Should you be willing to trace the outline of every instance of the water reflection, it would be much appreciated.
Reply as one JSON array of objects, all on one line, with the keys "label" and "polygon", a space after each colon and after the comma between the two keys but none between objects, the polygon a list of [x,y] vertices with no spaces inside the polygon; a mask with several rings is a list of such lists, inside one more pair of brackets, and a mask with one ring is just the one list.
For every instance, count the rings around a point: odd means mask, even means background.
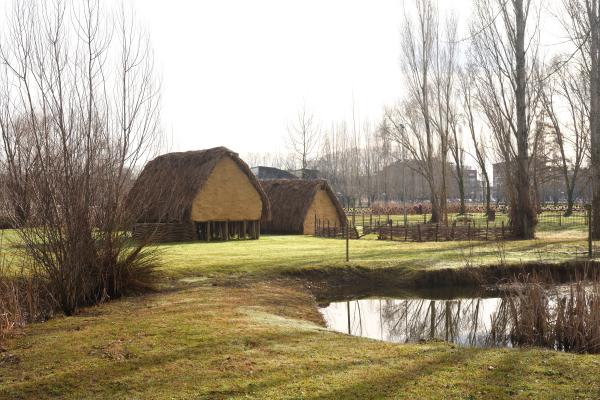
[{"label": "water reflection", "polygon": [[443,300],[425,299],[367,299],[332,303],[321,309],[329,327],[334,330],[360,336],[392,342],[416,342],[424,340],[438,339],[466,346],[511,346],[507,333],[503,300],[496,298],[476,298]]}]

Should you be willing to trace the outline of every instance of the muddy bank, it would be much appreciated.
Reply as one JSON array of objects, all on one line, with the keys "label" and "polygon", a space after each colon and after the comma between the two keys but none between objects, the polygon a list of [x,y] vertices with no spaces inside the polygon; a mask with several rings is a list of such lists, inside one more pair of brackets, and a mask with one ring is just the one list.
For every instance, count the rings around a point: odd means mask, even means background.
[{"label": "muddy bank", "polygon": [[586,272],[588,276],[600,273],[600,261],[570,261],[565,263],[549,264],[535,262],[515,265],[495,265],[476,267],[448,268],[425,270],[411,270],[392,268],[373,269],[357,266],[323,270],[306,270],[291,272],[288,276],[303,281],[306,288],[310,290],[319,302],[325,302],[372,296],[396,296],[400,294],[407,296],[421,296],[425,294],[430,298],[443,298],[450,287],[454,293],[458,287],[463,289],[468,296],[475,290],[493,290],[494,286],[516,279],[523,275],[539,274],[550,282],[558,284],[575,280]]}]

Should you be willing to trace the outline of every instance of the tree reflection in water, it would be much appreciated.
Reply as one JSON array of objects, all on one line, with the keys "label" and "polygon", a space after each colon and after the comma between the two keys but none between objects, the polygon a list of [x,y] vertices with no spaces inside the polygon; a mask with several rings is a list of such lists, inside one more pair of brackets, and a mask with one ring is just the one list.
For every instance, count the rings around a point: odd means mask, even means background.
[{"label": "tree reflection in water", "polygon": [[506,321],[503,302],[500,298],[472,298],[468,299],[439,300],[421,299],[366,299],[332,304],[321,310],[330,328],[345,333],[393,342],[416,342],[435,339],[443,340],[465,346],[509,346],[507,324],[501,321]]}]

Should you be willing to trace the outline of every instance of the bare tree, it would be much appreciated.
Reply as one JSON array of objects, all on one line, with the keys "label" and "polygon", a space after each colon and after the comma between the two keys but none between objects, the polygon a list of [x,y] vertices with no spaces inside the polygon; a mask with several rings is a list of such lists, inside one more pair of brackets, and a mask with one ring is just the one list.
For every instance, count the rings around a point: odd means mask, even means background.
[{"label": "bare tree", "polygon": [[295,123],[290,127],[288,127],[288,135],[290,150],[296,159],[300,161],[302,174],[302,178],[307,178],[306,174],[310,159],[314,154],[320,140],[320,128],[313,116],[307,109],[305,104],[297,115]]},{"label": "bare tree", "polygon": [[569,68],[560,66],[563,60],[557,60],[549,67],[553,72],[546,81],[542,96],[542,101],[545,111],[553,129],[553,137],[559,153],[558,159],[565,185],[565,192],[567,204],[565,216],[572,215],[576,183],[585,158],[588,145],[589,129],[588,104],[589,92],[584,78],[585,74],[574,62]]},{"label": "bare tree", "polygon": [[[416,24],[411,16],[405,15],[401,36],[402,61],[401,66],[408,92],[409,100],[403,103],[402,108],[389,109],[386,114],[391,126],[388,133],[400,146],[405,148],[416,161],[419,167],[416,172],[420,173],[429,184],[431,207],[431,222],[439,222],[441,218],[440,188],[435,175],[436,161],[440,156],[439,151],[436,155],[436,141],[435,128],[432,123],[434,106],[431,92],[432,80],[432,70],[434,66],[437,40],[438,36],[438,12],[431,0],[417,0],[416,5]],[[444,84],[438,81],[438,89]],[[440,150],[444,151],[445,143]]]},{"label": "bare tree", "polygon": [[477,134],[476,121],[477,117],[476,104],[477,99],[474,92],[476,89],[475,67],[471,63],[467,63],[466,67],[459,72],[460,90],[463,117],[469,132],[474,154],[474,158],[481,173],[484,181],[485,189],[485,193],[486,215],[491,216],[491,184],[487,168],[487,154],[484,142]]},{"label": "bare tree", "polygon": [[[0,43],[0,61],[4,69],[0,113],[4,157],[11,183],[16,187],[26,178],[30,192],[26,199],[13,197],[13,201],[31,209],[18,230],[32,264],[33,273],[46,279],[50,292],[65,313],[70,315],[81,306],[117,296],[146,283],[151,265],[143,243],[132,247],[126,228],[136,219],[132,209],[125,204],[133,172],[155,151],[159,137],[159,95],[148,38],[137,30],[134,20],[123,8],[117,16],[102,7],[99,0],[76,1],[15,1]],[[27,177],[23,158],[16,156],[29,145],[32,163]],[[24,120],[29,134],[25,136],[19,134],[19,122]]]},{"label": "bare tree", "polygon": [[590,162],[592,201],[592,235],[594,239],[600,239],[600,0],[564,0],[564,7],[569,20],[563,22],[575,47],[575,51],[581,55],[581,63],[589,93],[589,114],[590,146]]},{"label": "bare tree", "polygon": [[511,223],[515,237],[526,239],[534,237],[536,217],[530,194],[529,159],[530,132],[535,123],[539,94],[538,84],[534,72],[536,68],[538,44],[537,38],[539,30],[536,21],[531,19],[537,17],[531,0],[498,0],[492,2],[477,0],[475,4],[476,19],[471,28],[473,39],[472,53],[477,70],[478,99],[488,123],[494,135],[499,155],[505,165],[510,201]]}]

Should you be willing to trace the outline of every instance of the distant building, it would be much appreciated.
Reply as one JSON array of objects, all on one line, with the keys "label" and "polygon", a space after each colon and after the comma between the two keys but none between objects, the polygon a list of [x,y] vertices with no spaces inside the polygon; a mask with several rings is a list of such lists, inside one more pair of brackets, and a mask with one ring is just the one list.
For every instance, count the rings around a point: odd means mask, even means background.
[{"label": "distant building", "polygon": [[469,167],[465,167],[463,171],[463,179],[464,191],[465,199],[473,201],[479,200],[481,196],[481,183],[478,178],[477,170]]},{"label": "distant building", "polygon": [[[530,170],[530,181],[538,203],[557,203],[566,201],[566,186],[561,168],[548,162],[543,163],[541,162]],[[508,196],[506,175],[508,171],[503,162],[493,164],[493,198],[498,202],[506,202],[509,200]],[[589,181],[589,169],[583,166],[579,171],[573,195],[575,201],[585,201],[589,196],[589,192],[587,188]],[[572,180],[573,171],[569,170],[569,174]]]},{"label": "distant building", "polygon": [[288,171],[296,177],[302,179],[307,179],[311,180],[320,179],[322,178],[319,170],[315,169],[300,169],[296,170]]},{"label": "distant building", "polygon": [[292,173],[287,171],[272,167],[261,166],[257,166],[250,169],[259,180],[287,179],[298,179],[298,177]]},{"label": "distant building", "polygon": [[507,201],[506,184],[506,167],[504,162],[501,162],[493,164],[493,182],[492,197],[498,202],[503,202]]}]

